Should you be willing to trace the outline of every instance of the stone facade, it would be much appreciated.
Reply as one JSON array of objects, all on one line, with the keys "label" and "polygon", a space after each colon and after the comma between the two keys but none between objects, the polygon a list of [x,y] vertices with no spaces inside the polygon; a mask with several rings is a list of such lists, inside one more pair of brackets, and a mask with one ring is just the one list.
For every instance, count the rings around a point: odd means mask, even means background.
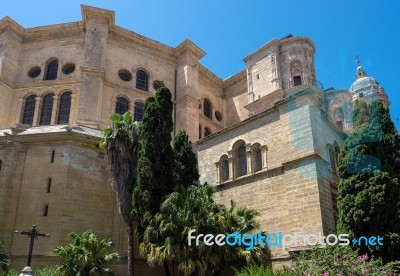
[{"label": "stone facade", "polygon": [[[279,40],[275,38],[244,59],[246,69],[223,81],[198,62],[206,53],[188,39],[173,48],[115,25],[114,12],[82,5],[82,21],[71,23],[25,29],[7,16],[0,21],[0,238],[5,241],[6,249],[17,266],[23,267],[27,249],[27,241],[15,234],[13,230],[25,230],[35,223],[41,231],[51,234],[51,238],[35,243],[34,261],[40,265],[52,262],[52,250],[65,242],[68,233],[92,229],[102,237],[111,237],[115,243],[115,249],[123,254],[126,250],[126,233],[115,203],[115,197],[109,184],[103,153],[98,147],[102,129],[108,126],[110,113],[131,110],[139,121],[145,99],[155,94],[157,85],[165,85],[171,89],[174,106],[174,134],[180,129],[185,129],[194,143],[198,157],[201,180],[217,187],[216,200],[225,204],[234,199],[239,205],[257,209],[260,213],[261,230],[271,233],[277,232],[330,233],[335,232],[337,176],[335,172],[335,153],[351,129],[350,112],[353,100],[362,96],[351,92],[372,89],[383,99],[387,96],[374,80],[358,81],[355,90],[324,90],[316,80],[314,61],[315,46],[309,38],[288,36]],[[148,269],[142,256],[137,258],[137,270],[142,275],[159,275],[158,268]],[[287,259],[287,253],[271,248],[273,260]],[[117,271],[123,271],[125,263],[124,259],[116,267]]]}]

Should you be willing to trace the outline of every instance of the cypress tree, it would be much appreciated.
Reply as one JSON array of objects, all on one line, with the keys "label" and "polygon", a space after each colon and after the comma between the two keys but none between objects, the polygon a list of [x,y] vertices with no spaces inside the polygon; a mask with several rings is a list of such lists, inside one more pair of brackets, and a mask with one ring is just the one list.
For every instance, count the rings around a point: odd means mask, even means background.
[{"label": "cypress tree", "polygon": [[145,103],[145,110],[143,120],[140,127],[140,137],[141,145],[138,156],[137,181],[133,191],[133,215],[138,224],[137,230],[140,241],[146,227],[152,218],[159,210],[161,204],[167,195],[172,192],[174,185],[174,178],[173,174],[174,164],[174,157],[171,145],[172,138],[171,133],[173,129],[172,111],[173,107],[171,99],[171,94],[168,88],[162,87],[157,92],[155,97],[149,97]]},{"label": "cypress tree", "polygon": [[352,132],[345,141],[344,146],[339,155],[338,168],[340,179],[338,190],[338,202],[339,218],[337,227],[339,232],[349,234],[354,238],[376,236],[383,236],[383,246],[366,246],[364,242],[360,244],[360,254],[371,253],[388,261],[396,259],[400,254],[400,139],[396,133],[394,125],[390,118],[389,111],[380,103],[374,102],[369,107],[369,113],[365,109],[365,103],[356,104],[353,111],[353,116],[356,120],[356,124]]},{"label": "cypress tree", "polygon": [[173,148],[175,160],[175,171],[174,169],[176,183],[181,185],[186,186],[193,184],[197,182],[199,178],[197,163],[197,159],[196,155],[193,151],[192,144],[185,130],[179,130],[178,134],[175,137],[173,143]]}]

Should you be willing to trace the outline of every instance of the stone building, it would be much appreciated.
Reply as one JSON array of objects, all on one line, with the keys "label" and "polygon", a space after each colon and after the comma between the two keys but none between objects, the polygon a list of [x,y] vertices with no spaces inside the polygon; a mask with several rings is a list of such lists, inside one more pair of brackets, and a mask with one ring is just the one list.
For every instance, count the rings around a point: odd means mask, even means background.
[{"label": "stone building", "polygon": [[[324,90],[317,80],[314,63],[315,46],[309,38],[288,36],[281,39],[274,39],[244,58],[245,69],[224,81],[198,62],[206,53],[188,39],[174,48],[115,25],[114,12],[82,5],[82,21],[34,28],[24,28],[7,16],[0,20],[0,235],[15,266],[24,267],[28,242],[13,232],[37,224],[39,230],[51,234],[51,238],[36,242],[34,250],[34,261],[39,265],[51,262],[52,250],[65,242],[68,233],[92,229],[101,236],[113,238],[115,249],[122,253],[126,252],[126,234],[108,181],[103,152],[98,147],[102,129],[108,126],[110,113],[132,110],[136,121],[142,120],[145,99],[155,94],[157,88],[164,85],[171,89],[174,105],[174,134],[180,129],[185,129],[194,143],[198,156],[201,181],[217,186],[216,200],[227,204],[232,198],[239,205],[257,209],[260,213],[261,230],[269,232],[335,233],[337,179],[335,158],[339,147],[351,129],[350,112],[353,100],[359,97],[389,103],[385,93],[377,81],[367,76],[361,67],[357,68],[357,79],[349,90]],[[272,248],[272,260],[287,260],[288,252]],[[138,257],[137,269],[151,275],[143,259]],[[123,259],[119,268],[126,266]],[[157,268],[151,272],[157,276]]]}]

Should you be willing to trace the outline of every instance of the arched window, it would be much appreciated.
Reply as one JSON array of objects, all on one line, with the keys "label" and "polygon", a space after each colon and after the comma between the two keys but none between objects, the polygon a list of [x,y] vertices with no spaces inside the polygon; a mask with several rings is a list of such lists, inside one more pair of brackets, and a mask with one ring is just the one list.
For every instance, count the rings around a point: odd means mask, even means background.
[{"label": "arched window", "polygon": [[136,88],[141,90],[148,91],[148,74],[144,71],[142,70],[138,70],[136,74]]},{"label": "arched window", "polygon": [[239,177],[247,174],[247,166],[246,147],[244,141],[240,141],[242,142],[237,143],[234,147],[236,159],[235,170],[236,174],[235,172],[236,177]]},{"label": "arched window", "polygon": [[57,59],[50,61],[47,65],[46,70],[45,77],[44,75],[44,80],[52,80],[57,79],[58,67],[58,59]]},{"label": "arched window", "polygon": [[229,178],[229,164],[228,157],[229,156],[225,155],[220,158],[220,168],[219,166],[220,172],[220,176],[221,182],[224,182],[228,180]]},{"label": "arched window", "polygon": [[50,125],[51,121],[53,104],[54,96],[54,94],[52,93],[47,93],[43,98],[41,110],[40,120],[39,124],[42,125]]},{"label": "arched window", "polygon": [[70,113],[71,103],[71,99],[72,93],[69,91],[64,93],[61,96],[59,105],[58,112],[57,124],[68,124],[69,122]]},{"label": "arched window", "polygon": [[204,137],[206,137],[212,134],[211,130],[207,127],[205,127],[204,132]]},{"label": "arched window", "polygon": [[144,112],[144,104],[141,102],[135,102],[134,107],[134,121],[141,121],[143,120]]},{"label": "arched window", "polygon": [[115,113],[123,115],[124,114],[129,110],[129,102],[126,98],[122,97],[117,97],[116,101],[115,112]]},{"label": "arched window", "polygon": [[262,170],[262,153],[260,144],[256,143],[258,144],[253,145],[252,150],[253,172],[257,172]]},{"label": "arched window", "polygon": [[343,123],[344,113],[342,108],[340,107],[335,109],[335,113],[334,114],[335,120],[337,127],[343,130]]},{"label": "arched window", "polygon": [[26,98],[25,102],[23,115],[22,120],[22,124],[32,125],[34,116],[36,100],[36,95],[30,95],[30,96]]},{"label": "arched window", "polygon": [[203,115],[211,119],[212,119],[212,106],[211,102],[207,99],[204,99],[203,104]]}]

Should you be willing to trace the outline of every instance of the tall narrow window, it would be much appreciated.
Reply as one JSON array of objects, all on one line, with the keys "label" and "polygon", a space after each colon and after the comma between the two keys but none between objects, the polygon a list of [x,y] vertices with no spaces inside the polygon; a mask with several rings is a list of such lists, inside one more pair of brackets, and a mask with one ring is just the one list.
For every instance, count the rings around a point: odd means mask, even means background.
[{"label": "tall narrow window", "polygon": [[221,182],[224,182],[228,180],[229,178],[229,165],[228,158],[225,154],[220,160],[220,176]]},{"label": "tall narrow window", "polygon": [[203,138],[202,137],[202,126],[203,125],[199,124],[199,139]]},{"label": "tall narrow window", "polygon": [[247,165],[246,146],[243,140],[234,146],[235,156],[236,156],[235,161],[235,177],[239,177],[247,174]]},{"label": "tall narrow window", "polygon": [[47,189],[47,193],[50,193],[51,190],[52,178],[48,178]]},{"label": "tall narrow window", "polygon": [[212,119],[212,106],[211,102],[207,99],[204,99],[203,104],[203,115],[211,119]]},{"label": "tall narrow window", "polygon": [[54,163],[55,154],[55,150],[52,150],[51,154],[51,158],[50,162],[53,163]]},{"label": "tall narrow window", "polygon": [[262,169],[262,152],[259,144],[257,145],[255,145],[252,151],[253,161],[253,171],[256,172],[261,171]]},{"label": "tall narrow window", "polygon": [[141,102],[135,102],[134,107],[134,121],[141,121],[143,120],[144,110],[144,104]]},{"label": "tall narrow window", "polygon": [[24,111],[22,119],[22,124],[32,125],[33,121],[34,114],[35,110],[36,99],[36,95],[32,95],[28,97],[27,97],[25,101]]},{"label": "tall narrow window", "polygon": [[52,80],[57,79],[58,67],[58,59],[52,61],[47,64],[46,72],[44,80]]},{"label": "tall narrow window", "polygon": [[2,165],[2,160],[0,160],[0,171],[1,173]]},{"label": "tall narrow window", "polygon": [[344,113],[342,108],[340,107],[336,109],[335,108],[335,112],[334,115],[337,126],[339,129],[343,130],[343,123]]},{"label": "tall narrow window", "polygon": [[72,93],[68,91],[69,92],[66,92],[61,95],[59,107],[58,111],[58,115],[57,124],[68,124],[69,122],[70,113],[71,103],[71,97]]},{"label": "tall narrow window", "polygon": [[142,70],[138,70],[136,74],[136,88],[141,90],[148,91],[148,74],[144,71]]},{"label": "tall narrow window", "polygon": [[44,207],[43,212],[43,216],[48,216],[48,212],[49,206],[47,203]]},{"label": "tall narrow window", "polygon": [[129,109],[129,102],[126,98],[122,97],[118,97],[116,101],[115,113],[119,114],[123,115],[122,114],[126,113]]},{"label": "tall narrow window", "polygon": [[46,94],[43,98],[41,111],[40,120],[40,125],[49,125],[51,121],[53,104],[53,100],[54,94],[52,93],[48,93],[50,94]]}]

